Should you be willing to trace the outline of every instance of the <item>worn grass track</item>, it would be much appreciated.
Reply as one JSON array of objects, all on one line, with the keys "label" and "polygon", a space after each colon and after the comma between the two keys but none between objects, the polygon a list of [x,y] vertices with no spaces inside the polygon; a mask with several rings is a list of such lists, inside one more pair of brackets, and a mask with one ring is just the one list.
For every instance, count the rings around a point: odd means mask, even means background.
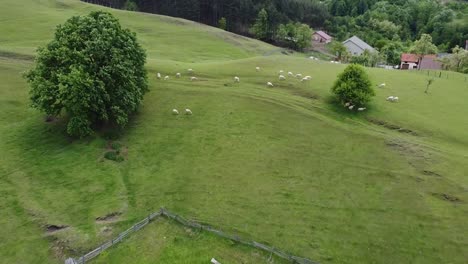
[{"label": "worn grass track", "polygon": [[[468,85],[460,74],[449,73],[449,79],[436,79],[428,95],[424,94],[426,75],[407,72],[367,69],[374,84],[386,82],[387,88],[379,89],[367,112],[356,114],[331,104],[329,88],[344,66],[308,60],[304,57],[279,55],[272,46],[183,20],[151,15],[109,10],[120,18],[123,25],[134,30],[148,52],[151,91],[146,95],[144,104],[131,123],[116,139],[128,148],[127,161],[115,163],[101,159],[108,145],[109,132],[103,132],[83,140],[72,140],[65,135],[63,120],[45,124],[43,115],[28,107],[28,87],[20,75],[31,66],[35,48],[51,39],[55,25],[76,14],[84,14],[99,7],[70,0],[54,1],[6,0],[0,4],[0,149],[0,191],[2,199],[0,206],[0,263],[60,263],[65,256],[77,256],[131,225],[137,220],[163,206],[183,215],[256,240],[265,241],[298,255],[325,263],[465,263],[467,259],[468,235],[468,160],[467,113]],[[104,263],[134,263],[205,261],[207,249],[220,247],[218,252],[249,263],[265,258],[210,237],[199,239],[184,235],[175,227],[155,224],[96,261]],[[279,69],[313,76],[312,82],[302,83],[292,78],[280,83],[276,78]],[[103,224],[95,220],[113,212],[122,212],[115,220],[106,224],[112,231],[102,233]],[[172,116],[171,109],[192,108],[193,116]],[[69,225],[66,230],[47,234],[45,225]],[[168,242],[153,237],[161,231],[181,239]],[[192,67],[200,81],[190,82],[185,71]],[[388,95],[400,96],[400,103],[394,104],[384,101]],[[173,77],[168,81],[156,80],[156,71]],[[395,128],[403,128],[415,133],[399,133]],[[242,81],[236,85],[231,79],[238,75]],[[266,81],[273,81],[275,88],[266,88]],[[175,72],[181,72],[184,78],[176,79]],[[189,251],[193,245],[202,251]],[[257,65],[263,69],[258,73],[254,70]]]}]

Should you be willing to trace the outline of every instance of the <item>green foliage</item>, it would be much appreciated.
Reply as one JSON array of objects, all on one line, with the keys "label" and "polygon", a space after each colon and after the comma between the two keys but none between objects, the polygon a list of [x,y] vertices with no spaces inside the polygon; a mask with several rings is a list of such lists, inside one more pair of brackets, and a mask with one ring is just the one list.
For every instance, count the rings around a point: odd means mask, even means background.
[{"label": "green foliage", "polygon": [[227,28],[227,21],[225,17],[222,17],[218,22],[218,27],[221,29],[226,30]]},{"label": "green foliage", "polygon": [[136,3],[132,0],[127,0],[124,5],[123,9],[130,11],[138,11],[138,7]]},{"label": "green foliage", "polygon": [[343,58],[343,54],[344,56],[347,52],[347,49],[343,44],[342,42],[336,41],[332,41],[329,46],[331,51],[337,58],[340,62]]},{"label": "green foliage", "polygon": [[338,75],[338,78],[334,84],[331,90],[338,98],[342,103],[350,103],[357,106],[363,106],[370,101],[373,96],[375,96],[375,92],[372,87],[371,82],[368,76],[363,67],[355,64],[350,64],[352,65],[347,66],[343,72]]},{"label": "green foliage", "polygon": [[117,19],[109,13],[97,11],[85,16],[76,16],[71,18],[62,25],[58,26],[53,40],[45,47],[38,49],[38,54],[34,68],[25,75],[31,86],[30,94],[32,106],[50,115],[56,116],[65,112],[69,118],[67,131],[70,135],[82,137],[89,135],[93,132],[92,126],[100,122],[112,122],[123,128],[127,123],[129,114],[137,110],[147,89],[147,74],[144,66],[146,59],[145,52],[138,43],[135,34],[126,29],[122,29]]},{"label": "green foliage", "polygon": [[426,34],[422,34],[420,39],[415,41],[411,47],[409,52],[419,55],[421,58],[423,55],[430,54],[436,54],[437,52],[437,48],[432,42],[432,38],[430,35]]},{"label": "green foliage", "polygon": [[112,142],[110,147],[114,150],[119,151],[121,150],[122,146],[122,144],[118,142]]},{"label": "green foliage", "polygon": [[450,70],[468,74],[468,51],[462,48],[457,45],[456,47],[452,49],[452,54],[442,60],[443,66],[446,70]]},{"label": "green foliage", "polygon": [[104,158],[105,158],[112,161],[120,162],[124,161],[124,159],[120,154],[118,151],[109,151],[104,154]]},{"label": "green foliage", "polygon": [[403,45],[399,42],[392,42],[388,43],[384,46],[383,47],[380,52],[385,59],[387,63],[388,64],[393,65],[397,65],[400,63],[401,55],[402,54],[404,49]]},{"label": "green foliage", "polygon": [[351,57],[350,63],[359,64],[368,67],[374,67],[382,61],[382,56],[377,52],[370,52],[366,50],[360,55]]},{"label": "green foliage", "polygon": [[299,23],[290,23],[286,24],[280,24],[278,28],[277,33],[275,38],[279,43],[283,43],[290,48],[301,51],[310,46],[311,45],[312,29],[308,25]]},{"label": "green foliage", "polygon": [[251,29],[253,34],[257,39],[264,40],[268,40],[271,34],[271,29],[269,24],[268,15],[267,11],[265,9],[261,9],[257,16],[256,22],[254,24]]}]

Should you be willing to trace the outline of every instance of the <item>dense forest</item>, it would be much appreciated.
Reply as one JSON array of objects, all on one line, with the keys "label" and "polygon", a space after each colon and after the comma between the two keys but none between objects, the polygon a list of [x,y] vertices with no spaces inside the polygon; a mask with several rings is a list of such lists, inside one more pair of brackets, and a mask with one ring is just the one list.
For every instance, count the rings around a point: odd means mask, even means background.
[{"label": "dense forest", "polygon": [[407,47],[424,33],[431,35],[434,43],[438,48],[440,52],[448,52],[457,45],[464,46],[468,36],[468,1],[414,0],[394,0],[390,1],[368,0],[234,0],[227,1],[218,0],[84,0],[84,1],[116,8],[135,10],[184,18],[215,26],[219,26],[230,31],[246,35],[252,35],[252,26],[255,22],[259,13],[262,9],[266,9],[269,33],[264,41],[275,42],[274,36],[280,25],[290,22],[298,22],[306,24],[315,29],[322,29],[328,32],[338,40],[343,40],[353,35],[357,35],[379,50],[389,45],[400,47]]}]

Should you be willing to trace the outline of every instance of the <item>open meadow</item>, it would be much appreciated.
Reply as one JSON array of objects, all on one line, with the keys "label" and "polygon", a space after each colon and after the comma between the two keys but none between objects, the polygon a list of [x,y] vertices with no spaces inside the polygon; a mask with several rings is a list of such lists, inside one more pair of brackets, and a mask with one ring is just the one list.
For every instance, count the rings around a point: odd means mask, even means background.
[{"label": "open meadow", "polygon": [[[122,25],[136,32],[140,42],[147,51],[150,91],[144,98],[144,104],[122,132],[105,131],[81,140],[67,137],[63,120],[44,122],[44,115],[29,107],[28,86],[21,74],[32,67],[36,48],[52,39],[55,26],[72,16],[104,8],[72,0],[3,0],[0,4],[0,223],[0,263],[62,263],[66,257],[78,257],[161,207],[165,207],[186,217],[250,239],[268,243],[291,253],[322,263],[468,263],[468,83],[463,75],[450,72],[435,80],[428,94],[424,93],[427,77],[424,73],[366,68],[374,85],[385,82],[386,88],[376,88],[376,95],[365,112],[350,111],[334,103],[329,89],[345,65],[307,59],[307,55],[284,56],[277,47],[185,20],[161,16],[106,9],[120,19]],[[95,263],[208,263],[211,252],[229,263],[267,263],[267,255],[203,233],[197,234],[166,222],[155,222],[96,259]],[[102,158],[111,141],[123,144],[125,161],[117,163]],[[278,70],[313,76],[308,83],[289,76],[284,82],[278,80]],[[193,115],[171,115],[172,108],[180,109],[191,108]],[[385,100],[389,95],[400,96],[397,104]],[[170,76],[169,80],[157,80],[156,72]],[[198,80],[190,81],[188,71],[191,67]],[[117,215],[108,221],[95,220],[111,214]],[[240,83],[233,82],[234,76],[240,76]],[[183,76],[179,79],[174,76],[178,71]],[[57,231],[54,227],[67,227]]]}]

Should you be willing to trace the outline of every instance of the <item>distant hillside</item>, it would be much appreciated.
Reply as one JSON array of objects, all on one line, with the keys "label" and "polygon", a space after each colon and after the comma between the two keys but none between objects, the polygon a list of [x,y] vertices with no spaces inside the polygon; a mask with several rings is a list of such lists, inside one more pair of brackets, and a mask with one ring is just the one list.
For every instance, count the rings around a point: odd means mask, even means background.
[{"label": "distant hillside", "polygon": [[430,33],[442,53],[457,45],[463,46],[468,36],[468,1],[410,0],[383,1],[379,0],[261,0],[257,1],[247,0],[218,1],[206,0],[84,0],[84,1],[122,9],[136,9],[141,11],[180,17],[218,27],[220,18],[226,18],[228,30],[246,35],[250,34],[249,29],[254,22],[259,11],[263,8],[268,12],[269,27],[272,32],[276,30],[279,24],[294,21],[305,23],[314,28],[325,29],[339,40],[343,40],[353,35],[358,35],[368,43],[380,49],[392,42],[402,42],[402,46],[409,46],[408,42],[416,40],[422,33]]}]

